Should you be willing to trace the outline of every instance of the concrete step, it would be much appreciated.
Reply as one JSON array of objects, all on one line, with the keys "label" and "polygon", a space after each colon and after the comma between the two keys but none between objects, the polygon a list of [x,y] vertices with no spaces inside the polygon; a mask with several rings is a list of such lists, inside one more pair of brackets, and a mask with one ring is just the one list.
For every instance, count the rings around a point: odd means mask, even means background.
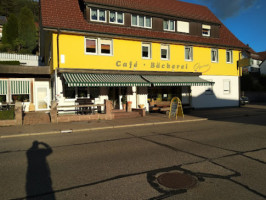
[{"label": "concrete step", "polygon": [[50,122],[50,117],[49,113],[39,112],[28,112],[27,114],[26,112],[23,118],[23,125],[27,125],[42,124],[49,124]]}]

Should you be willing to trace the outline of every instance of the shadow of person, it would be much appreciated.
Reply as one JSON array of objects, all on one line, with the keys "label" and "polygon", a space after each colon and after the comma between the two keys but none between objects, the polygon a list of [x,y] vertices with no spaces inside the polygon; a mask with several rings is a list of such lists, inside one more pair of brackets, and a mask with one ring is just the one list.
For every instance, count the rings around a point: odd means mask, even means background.
[{"label": "shadow of person", "polygon": [[26,151],[28,163],[27,174],[26,176],[27,180],[26,185],[27,199],[34,199],[32,198],[45,199],[53,200],[55,199],[54,192],[52,186],[52,181],[50,175],[50,171],[49,166],[47,162],[46,157],[52,153],[52,148],[47,144],[42,142],[34,141],[31,147]]}]

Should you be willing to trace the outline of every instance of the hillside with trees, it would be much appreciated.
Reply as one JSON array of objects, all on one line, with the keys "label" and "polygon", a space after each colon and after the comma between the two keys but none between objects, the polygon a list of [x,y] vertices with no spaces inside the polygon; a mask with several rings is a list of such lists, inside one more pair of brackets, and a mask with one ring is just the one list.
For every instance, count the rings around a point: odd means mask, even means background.
[{"label": "hillside with trees", "polygon": [[0,52],[25,53],[34,53],[34,51],[37,47],[38,43],[38,31],[35,24],[38,24],[39,18],[39,2],[32,0],[0,0],[0,16],[6,16],[8,19],[7,23],[3,27],[3,31],[2,44],[0,44]]}]

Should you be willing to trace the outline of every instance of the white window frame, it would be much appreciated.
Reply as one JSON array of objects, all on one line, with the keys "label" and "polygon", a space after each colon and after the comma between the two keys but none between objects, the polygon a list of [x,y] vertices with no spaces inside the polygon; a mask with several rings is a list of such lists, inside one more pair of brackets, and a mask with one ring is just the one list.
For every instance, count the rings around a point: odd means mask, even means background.
[{"label": "white window frame", "polygon": [[[229,64],[233,63],[233,51],[231,50],[226,50],[226,63],[230,63]],[[229,54],[229,62],[228,59],[228,52]]]},{"label": "white window frame", "polygon": [[[141,49],[141,53],[142,59],[151,59],[152,57],[152,44],[150,43],[142,43]],[[143,57],[143,47],[148,47],[148,57]]]},{"label": "white window frame", "polygon": [[[175,21],[173,20],[163,20],[163,23],[166,22],[167,22],[168,26],[168,29],[166,29],[164,28],[164,23],[163,25],[163,30],[166,31],[175,32],[176,28],[175,27]],[[170,27],[170,22],[172,21],[174,25],[174,30],[171,30]]]},{"label": "white window frame", "polygon": [[[185,55],[184,53],[185,57],[185,61],[193,61],[193,47],[191,46],[185,46]],[[188,60],[186,57],[186,49],[189,48],[190,50],[189,58],[190,57]]]},{"label": "white window frame", "polygon": [[[98,53],[98,40],[95,38],[87,38],[85,37],[84,48],[85,50],[85,54],[92,55],[97,55]],[[95,53],[87,52],[86,47],[86,41],[88,40],[92,40],[96,41],[95,50],[97,51]]]},{"label": "white window frame", "polygon": [[[90,21],[100,22],[105,23],[107,22],[107,14],[106,10],[102,9],[92,8],[90,8]],[[105,21],[99,19],[99,14],[100,10],[104,11],[105,13]],[[97,19],[98,20],[92,19],[92,9],[95,10],[97,10]]]},{"label": "white window frame", "polygon": [[[145,16],[143,15],[131,14],[131,26],[136,27],[145,28],[152,29],[152,17]],[[140,26],[139,23],[139,19],[140,15],[142,17],[144,17],[144,26]],[[148,27],[146,24],[146,18],[150,18],[151,20],[151,27]],[[137,16],[137,25],[134,25],[133,22],[133,15],[136,16]]]},{"label": "white window frame", "polygon": [[[109,11],[109,23],[115,24],[124,25],[125,21],[124,17],[124,13],[122,12],[113,11]],[[119,23],[118,20],[118,13],[122,13],[123,19],[123,23]],[[115,22],[111,22],[110,16],[111,18],[111,12],[114,12],[115,14],[115,20],[116,18]]]},{"label": "white window frame", "polygon": [[[220,62],[219,61],[219,49],[213,48],[211,50],[211,62],[216,63]],[[214,50],[216,52],[216,56],[215,60],[213,60],[212,53]]]},{"label": "white window frame", "polygon": [[229,80],[223,80],[223,93],[226,94],[230,94],[231,92],[231,81]]},{"label": "white window frame", "polygon": [[[94,55],[109,56],[113,56],[113,39],[103,38],[90,38],[84,37],[84,51],[86,55]],[[86,52],[86,41],[88,40],[92,40],[96,41],[96,53],[94,53]],[[109,40],[110,42],[110,54],[101,53],[101,45],[103,40]]]},{"label": "white window frame", "polygon": [[[211,27],[210,25],[204,25],[203,23],[202,28],[202,36],[209,37],[210,37]],[[206,34],[203,33],[203,29],[204,30],[208,31],[208,33]]]},{"label": "white window frame", "polygon": [[[113,54],[113,40],[111,39],[98,38],[98,49],[99,55],[110,56],[114,55]],[[110,41],[110,54],[105,53],[101,53],[101,45],[103,44],[102,40],[103,41],[106,40]]]},{"label": "white window frame", "polygon": [[[161,60],[170,60],[170,45],[166,44],[161,44],[161,49],[160,47],[161,53]],[[167,47],[167,58],[162,58],[162,50],[166,48],[163,47]]]}]

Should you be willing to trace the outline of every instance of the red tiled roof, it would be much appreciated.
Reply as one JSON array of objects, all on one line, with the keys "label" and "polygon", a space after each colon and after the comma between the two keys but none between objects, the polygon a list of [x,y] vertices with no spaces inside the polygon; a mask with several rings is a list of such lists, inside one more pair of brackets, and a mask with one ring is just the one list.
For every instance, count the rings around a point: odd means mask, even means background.
[{"label": "red tiled roof", "polygon": [[[183,34],[166,32],[159,31],[155,31],[148,29],[144,29],[131,27],[115,26],[104,24],[89,22],[85,20],[79,6],[78,0],[41,0],[41,14],[42,26],[48,28],[59,28],[65,30],[83,31],[93,33],[103,33],[129,37],[134,37],[156,39],[163,39],[175,41],[195,43],[202,44],[208,44],[222,46],[226,46],[240,48],[245,48],[246,46],[240,41],[221,23],[220,38],[201,37]],[[109,2],[108,6],[115,3],[112,2],[120,2],[120,4],[124,4],[122,2],[126,1],[128,6],[131,5],[132,8],[137,7],[135,4],[141,4],[144,8],[146,4],[142,4],[142,2],[146,3],[149,1],[147,0],[102,0],[96,2]],[[158,2],[163,2],[164,4],[169,5],[172,3],[174,8],[175,6],[176,0],[151,0],[158,3],[154,5],[162,5]],[[199,12],[203,7],[206,12],[205,7],[194,4],[183,3],[178,2],[178,5],[184,5],[187,10],[189,6],[193,7],[197,7]],[[196,15],[201,16],[210,16],[214,17],[219,21],[207,8],[208,12],[209,13],[201,12]],[[89,0],[92,2],[97,0]]]},{"label": "red tiled roof", "polygon": [[217,23],[221,23],[219,19],[205,6],[174,0],[83,0],[88,3],[93,3],[111,6],[132,9],[142,11],[152,12],[167,15],[172,15],[172,16],[185,18],[198,20]]},{"label": "red tiled roof", "polygon": [[266,51],[262,52],[259,52],[257,53],[260,57],[261,62],[262,61],[266,60]]}]

